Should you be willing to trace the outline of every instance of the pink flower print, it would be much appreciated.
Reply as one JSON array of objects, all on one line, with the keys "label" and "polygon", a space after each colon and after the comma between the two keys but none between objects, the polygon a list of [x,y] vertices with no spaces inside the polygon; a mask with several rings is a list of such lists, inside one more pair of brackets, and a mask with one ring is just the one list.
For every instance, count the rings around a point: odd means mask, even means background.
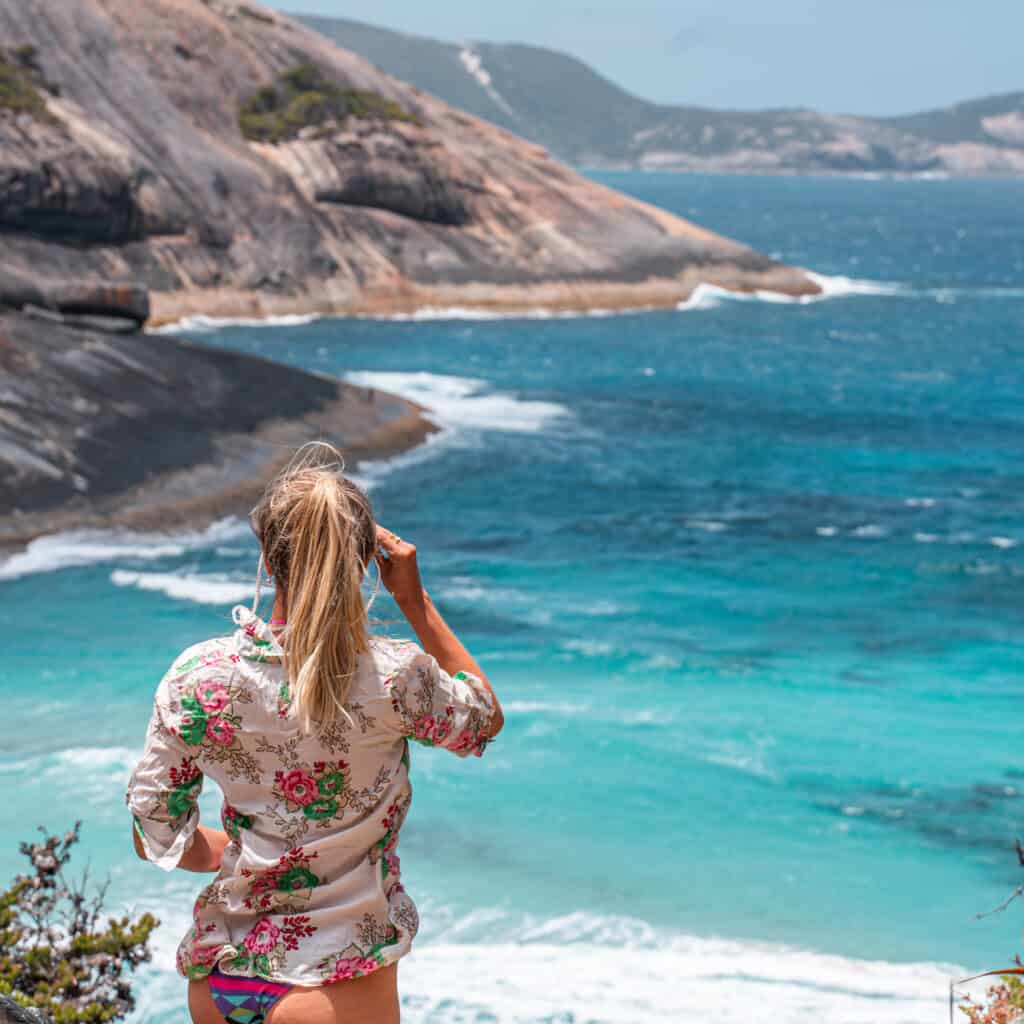
[{"label": "pink flower print", "polygon": [[385,854],[385,859],[389,875],[398,875],[400,872],[400,859],[396,854]]},{"label": "pink flower print", "polygon": [[423,716],[415,721],[414,726],[414,735],[417,740],[432,740],[434,731],[436,724],[433,716]]},{"label": "pink flower print", "polygon": [[219,745],[229,745],[234,738],[235,729],[231,723],[223,718],[218,717],[209,719],[207,724],[206,733],[207,737]]},{"label": "pink flower print", "polygon": [[230,698],[227,690],[221,683],[207,682],[199,685],[196,692],[196,697],[204,710],[211,714],[215,714],[221,711],[229,702]]},{"label": "pink flower print", "polygon": [[318,793],[316,781],[309,775],[298,769],[294,769],[283,775],[279,781],[280,790],[290,802],[303,806],[307,805],[317,798]]},{"label": "pink flower print", "polygon": [[442,743],[448,737],[451,732],[451,721],[447,719],[436,721],[433,738],[436,743]]},{"label": "pink flower print", "polygon": [[204,966],[212,966],[216,964],[220,954],[221,946],[193,946],[190,953],[191,960],[193,965]]},{"label": "pink flower print", "polygon": [[465,729],[459,735],[450,748],[455,752],[459,752],[471,749],[475,741],[474,735],[472,729]]},{"label": "pink flower print", "polygon": [[350,979],[364,975],[376,970],[379,965],[375,959],[360,957],[339,958],[335,964],[333,973],[330,982]]},{"label": "pink flower print", "polygon": [[243,939],[243,944],[253,955],[268,954],[276,947],[280,934],[280,929],[267,918],[262,918],[255,926]]}]

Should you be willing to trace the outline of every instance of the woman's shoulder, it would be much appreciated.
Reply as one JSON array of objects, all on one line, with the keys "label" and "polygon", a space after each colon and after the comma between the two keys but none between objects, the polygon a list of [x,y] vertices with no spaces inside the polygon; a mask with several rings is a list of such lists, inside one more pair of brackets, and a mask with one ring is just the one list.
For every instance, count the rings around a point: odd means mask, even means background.
[{"label": "woman's shoulder", "polygon": [[217,636],[196,643],[186,648],[175,657],[161,679],[157,694],[166,698],[172,697],[186,687],[190,681],[201,675],[205,678],[221,675],[234,675],[239,658],[231,636]]}]

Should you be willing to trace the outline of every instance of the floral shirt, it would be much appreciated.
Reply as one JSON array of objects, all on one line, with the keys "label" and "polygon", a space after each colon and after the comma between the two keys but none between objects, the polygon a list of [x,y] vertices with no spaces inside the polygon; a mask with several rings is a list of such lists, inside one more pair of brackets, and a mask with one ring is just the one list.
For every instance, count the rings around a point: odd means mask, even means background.
[{"label": "floral shirt", "polygon": [[406,954],[419,927],[416,907],[401,885],[397,842],[410,802],[408,739],[463,755],[484,753],[494,711],[490,695],[477,677],[461,672],[451,677],[414,643],[376,637],[360,660],[343,716],[305,733],[289,711],[289,691],[279,645],[265,622],[241,606],[232,615],[239,628],[231,635],[206,641],[184,651],[159,683],[144,752],[131,777],[126,799],[147,858],[168,871],[176,866],[193,838],[199,818],[196,802],[205,777],[213,778],[223,792],[222,823],[230,839],[218,874],[196,899],[193,925],[178,947],[178,970],[188,978],[203,978],[216,966],[224,973],[310,986],[365,974]]}]

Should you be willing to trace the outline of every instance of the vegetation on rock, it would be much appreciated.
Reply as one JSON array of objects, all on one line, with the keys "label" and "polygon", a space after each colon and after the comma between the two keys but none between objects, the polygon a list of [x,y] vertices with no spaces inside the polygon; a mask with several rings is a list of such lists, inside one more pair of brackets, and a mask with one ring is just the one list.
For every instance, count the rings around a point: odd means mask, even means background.
[{"label": "vegetation on rock", "polygon": [[149,939],[158,922],[148,913],[133,922],[127,917],[100,922],[105,886],[90,895],[88,871],[79,882],[69,882],[64,874],[72,846],[79,840],[80,822],[62,837],[43,834],[42,842],[21,844],[20,850],[31,861],[32,874],[17,876],[9,888],[0,894],[0,994],[35,1012],[44,1014],[56,1024],[96,1024],[123,1019],[135,1006],[128,974],[150,958]]},{"label": "vegetation on rock", "polygon": [[50,116],[41,89],[56,92],[55,87],[45,82],[36,61],[37,51],[33,46],[26,45],[6,50],[0,49],[0,110],[29,114],[38,119],[45,119]]},{"label": "vegetation on rock", "polygon": [[262,88],[242,104],[239,116],[239,126],[244,137],[251,141],[278,143],[297,138],[303,129],[316,128],[319,136],[328,135],[350,117],[365,119],[395,120],[418,123],[417,119],[397,103],[375,92],[344,87],[329,79],[322,70],[312,63],[303,63],[280,75],[276,84]]}]

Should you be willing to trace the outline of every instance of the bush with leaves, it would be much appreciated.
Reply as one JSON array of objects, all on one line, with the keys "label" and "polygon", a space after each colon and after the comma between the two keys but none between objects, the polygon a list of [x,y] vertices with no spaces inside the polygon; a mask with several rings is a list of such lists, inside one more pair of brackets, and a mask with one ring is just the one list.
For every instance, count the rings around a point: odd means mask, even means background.
[{"label": "bush with leaves", "polygon": [[332,134],[348,118],[402,121],[419,124],[418,119],[397,103],[375,92],[341,86],[314,64],[306,62],[282,73],[274,84],[262,88],[244,102],[239,113],[239,128],[247,140],[277,144],[297,138],[304,129],[318,129],[317,134],[324,136]]},{"label": "bush with leaves", "polygon": [[129,917],[101,919],[106,885],[100,885],[91,895],[87,869],[77,882],[69,882],[64,874],[73,845],[79,841],[80,822],[63,836],[48,835],[44,829],[41,842],[20,844],[20,851],[31,861],[32,873],[16,877],[12,885],[0,895],[0,993],[22,1007],[44,1014],[57,1024],[92,1024],[120,1020],[135,1006],[129,974],[150,958],[149,938],[159,922],[148,913],[133,921]]},{"label": "bush with leaves", "polygon": [[960,1008],[972,1024],[1015,1024],[1024,1018],[1024,983],[1017,977],[1010,975],[1003,975],[999,984],[989,987],[984,1003],[979,1003],[967,998]]}]

